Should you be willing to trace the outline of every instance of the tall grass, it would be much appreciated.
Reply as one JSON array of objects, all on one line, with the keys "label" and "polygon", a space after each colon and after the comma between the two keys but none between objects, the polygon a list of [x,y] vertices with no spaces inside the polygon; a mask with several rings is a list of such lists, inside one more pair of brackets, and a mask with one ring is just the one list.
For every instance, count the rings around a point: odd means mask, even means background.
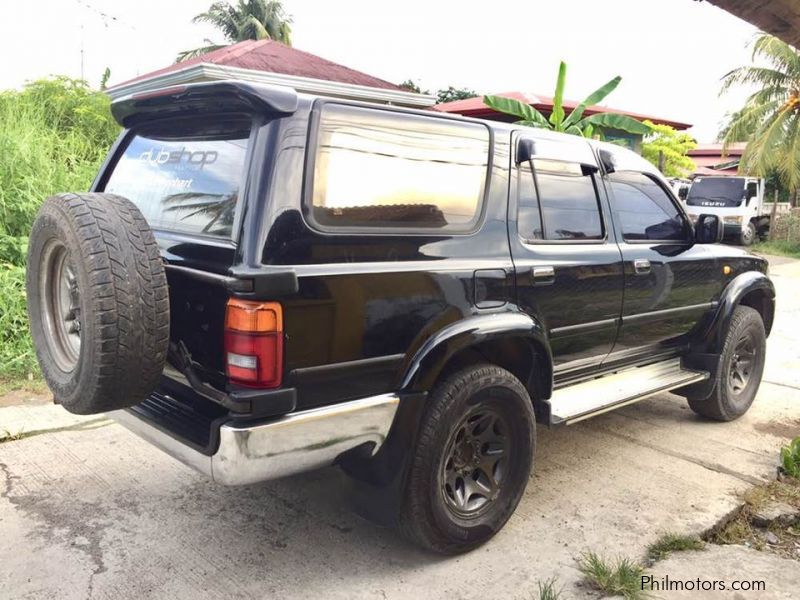
[{"label": "tall grass", "polygon": [[87,190],[119,129],[110,115],[109,102],[105,95],[91,90],[84,82],[60,77],[31,83],[21,90],[0,92],[0,378],[18,377],[38,372],[28,330],[24,284],[24,266],[29,230],[40,204],[48,196],[57,192]]}]

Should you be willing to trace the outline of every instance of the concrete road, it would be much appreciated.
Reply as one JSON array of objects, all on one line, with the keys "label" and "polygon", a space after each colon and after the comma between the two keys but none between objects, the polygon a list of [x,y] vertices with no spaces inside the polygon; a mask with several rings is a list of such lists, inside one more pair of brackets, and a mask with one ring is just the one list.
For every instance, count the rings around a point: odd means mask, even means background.
[{"label": "concrete road", "polygon": [[[800,261],[774,266],[772,273],[779,291],[779,312],[769,345],[766,377],[752,411],[735,423],[719,424],[698,420],[681,398],[666,394],[568,428],[550,430],[540,427],[535,474],[515,515],[493,542],[465,556],[442,559],[405,544],[393,531],[378,528],[354,515],[344,476],[334,468],[248,488],[228,489],[211,483],[102,417],[76,418],[57,407],[29,402],[0,408],[0,430],[24,428],[30,437],[0,444],[0,597],[7,598],[388,598],[535,598],[537,582],[557,576],[567,599],[592,595],[581,585],[574,558],[587,551],[640,558],[648,544],[665,531],[701,533],[738,506],[737,495],[751,484],[774,476],[778,449],[788,437],[800,434]],[[757,597],[785,597],[786,575],[776,588]],[[800,568],[788,577],[789,585],[800,586]]]}]

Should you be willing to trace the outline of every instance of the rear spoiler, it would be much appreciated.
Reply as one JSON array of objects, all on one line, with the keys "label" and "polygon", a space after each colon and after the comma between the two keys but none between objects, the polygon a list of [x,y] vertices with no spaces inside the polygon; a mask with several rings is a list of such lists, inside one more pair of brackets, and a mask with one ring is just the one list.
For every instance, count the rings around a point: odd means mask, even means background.
[{"label": "rear spoiler", "polygon": [[209,113],[232,112],[252,112],[288,115],[296,111],[298,104],[298,95],[294,89],[246,82],[234,80],[197,83],[163,88],[137,93],[120,98],[111,104],[112,115],[121,126],[128,128],[154,118],[175,117]]}]

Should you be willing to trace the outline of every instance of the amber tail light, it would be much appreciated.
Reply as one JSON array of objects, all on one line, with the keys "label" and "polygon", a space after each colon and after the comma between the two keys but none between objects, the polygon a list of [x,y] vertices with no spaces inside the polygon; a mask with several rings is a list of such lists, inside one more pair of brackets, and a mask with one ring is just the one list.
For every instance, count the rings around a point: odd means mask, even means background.
[{"label": "amber tail light", "polygon": [[283,316],[281,304],[274,302],[258,302],[230,299],[227,304],[225,323],[224,342],[226,372],[231,382],[245,386],[263,388],[276,388],[281,385],[283,365]]}]

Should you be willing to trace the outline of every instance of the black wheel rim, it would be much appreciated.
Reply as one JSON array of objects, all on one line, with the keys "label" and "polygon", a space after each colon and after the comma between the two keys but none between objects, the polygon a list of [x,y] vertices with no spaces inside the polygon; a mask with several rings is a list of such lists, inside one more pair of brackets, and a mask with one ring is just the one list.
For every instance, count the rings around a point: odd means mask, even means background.
[{"label": "black wheel rim", "polygon": [[463,418],[452,434],[445,452],[441,476],[441,491],[447,508],[456,516],[463,519],[475,518],[485,513],[493,504],[501,493],[506,476],[510,451],[510,429],[504,418],[492,408],[475,408]]},{"label": "black wheel rim", "polygon": [[748,386],[756,366],[757,357],[757,345],[753,335],[749,332],[745,332],[740,336],[735,345],[730,364],[729,375],[729,386],[732,392],[737,395],[742,393]]}]

